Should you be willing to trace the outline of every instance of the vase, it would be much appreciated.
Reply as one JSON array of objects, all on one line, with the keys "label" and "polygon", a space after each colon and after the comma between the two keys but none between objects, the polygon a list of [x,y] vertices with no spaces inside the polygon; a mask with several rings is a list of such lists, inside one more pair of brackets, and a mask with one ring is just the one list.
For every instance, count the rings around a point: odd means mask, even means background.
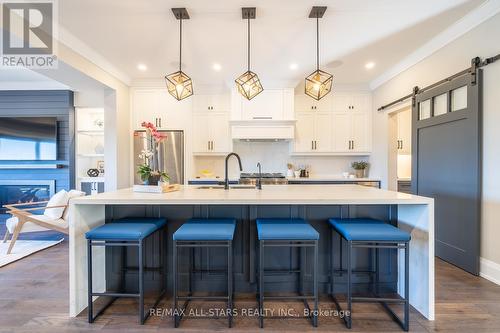
[{"label": "vase", "polygon": [[157,186],[160,179],[161,178],[160,175],[156,175],[152,176],[149,176],[148,181],[148,185]]},{"label": "vase", "polygon": [[359,169],[355,170],[355,172],[356,178],[364,178],[365,172],[365,170],[363,169]]}]

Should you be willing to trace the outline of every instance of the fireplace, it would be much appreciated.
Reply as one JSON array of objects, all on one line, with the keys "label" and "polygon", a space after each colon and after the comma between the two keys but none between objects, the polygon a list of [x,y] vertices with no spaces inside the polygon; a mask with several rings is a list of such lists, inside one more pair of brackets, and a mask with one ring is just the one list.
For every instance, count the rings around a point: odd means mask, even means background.
[{"label": "fireplace", "polygon": [[4,214],[6,210],[2,206],[6,204],[29,203],[49,200],[51,196],[55,193],[55,180],[49,180],[40,181],[30,180],[0,180],[0,214]]}]

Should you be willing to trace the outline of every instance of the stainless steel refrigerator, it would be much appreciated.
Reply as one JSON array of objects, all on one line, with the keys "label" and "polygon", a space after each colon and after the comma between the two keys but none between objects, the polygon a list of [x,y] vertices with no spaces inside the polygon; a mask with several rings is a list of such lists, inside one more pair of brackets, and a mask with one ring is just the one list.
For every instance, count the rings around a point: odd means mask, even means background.
[{"label": "stainless steel refrigerator", "polygon": [[[170,177],[170,184],[184,184],[184,132],[181,130],[165,130],[160,132],[167,138],[161,142],[158,149],[158,161],[159,169],[167,173]],[[134,145],[134,184],[143,184],[137,172],[138,166],[144,162],[139,156],[142,150],[146,150],[148,146],[146,135],[146,131],[142,130],[136,130],[133,137]]]}]

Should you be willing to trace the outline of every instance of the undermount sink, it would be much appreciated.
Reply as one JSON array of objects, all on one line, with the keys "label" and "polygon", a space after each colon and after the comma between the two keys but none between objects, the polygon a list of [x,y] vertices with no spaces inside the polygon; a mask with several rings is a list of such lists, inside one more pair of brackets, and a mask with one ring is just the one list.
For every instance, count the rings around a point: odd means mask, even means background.
[{"label": "undermount sink", "polygon": [[[229,189],[231,190],[234,189],[255,189],[255,186],[251,185],[230,185]],[[206,185],[202,186],[196,187],[196,189],[224,189],[224,186],[222,185]]]}]

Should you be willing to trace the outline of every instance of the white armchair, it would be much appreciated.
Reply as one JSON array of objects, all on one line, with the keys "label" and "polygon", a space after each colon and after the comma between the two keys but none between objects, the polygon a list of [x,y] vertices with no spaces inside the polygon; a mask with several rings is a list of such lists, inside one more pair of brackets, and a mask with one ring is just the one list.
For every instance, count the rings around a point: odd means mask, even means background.
[{"label": "white armchair", "polygon": [[[85,195],[85,193],[75,190],[68,191],[61,190],[52,197],[49,201],[29,203],[5,205],[4,206],[12,216],[6,220],[6,230],[3,241],[4,243],[8,241],[10,235],[12,235],[7,253],[10,254],[19,234],[23,233],[54,230],[68,235],[68,220],[69,216],[68,205],[70,199],[76,197]],[[44,210],[44,214],[33,214],[34,212]]]}]

